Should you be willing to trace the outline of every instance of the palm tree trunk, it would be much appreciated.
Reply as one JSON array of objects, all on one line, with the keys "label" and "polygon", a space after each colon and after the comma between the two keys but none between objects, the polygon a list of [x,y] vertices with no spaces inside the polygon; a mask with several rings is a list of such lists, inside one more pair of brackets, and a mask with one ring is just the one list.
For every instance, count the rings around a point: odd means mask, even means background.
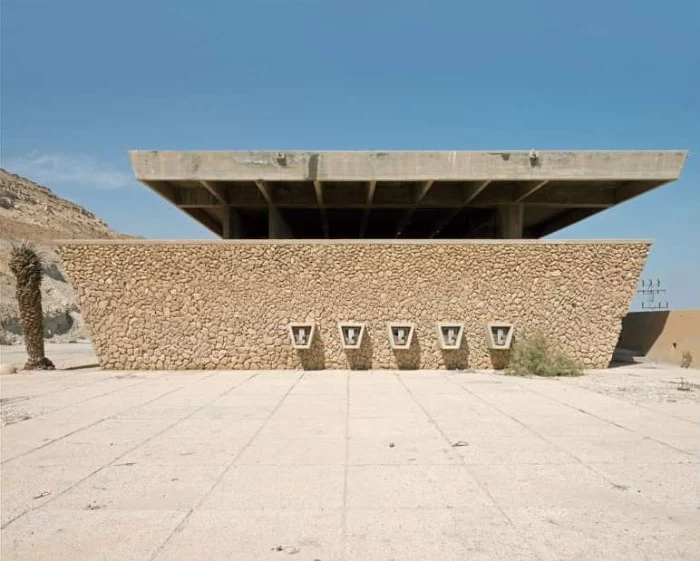
[{"label": "palm tree trunk", "polygon": [[28,285],[21,288],[18,283],[16,294],[18,302],[20,321],[22,326],[28,359],[24,369],[30,370],[43,369],[53,369],[54,365],[45,355],[43,331],[43,315],[41,297],[40,284],[30,281]]},{"label": "palm tree trunk", "polygon": [[54,365],[45,355],[43,332],[43,315],[41,297],[41,287],[43,263],[41,258],[32,245],[26,242],[13,243],[10,258],[10,268],[16,279],[16,293],[20,317],[28,358],[25,369],[29,370],[44,369],[53,369]]}]

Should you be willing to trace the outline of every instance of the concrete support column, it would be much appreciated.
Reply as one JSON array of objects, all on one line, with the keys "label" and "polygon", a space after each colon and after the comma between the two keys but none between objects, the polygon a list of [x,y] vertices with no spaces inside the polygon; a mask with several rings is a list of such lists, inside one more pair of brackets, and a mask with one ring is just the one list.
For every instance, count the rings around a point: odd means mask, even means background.
[{"label": "concrete support column", "polygon": [[290,239],[294,237],[291,229],[283,217],[278,209],[274,207],[269,207],[268,224],[268,235],[270,239]]},{"label": "concrete support column", "polygon": [[244,234],[243,229],[243,225],[240,216],[236,210],[231,207],[227,207],[224,212],[223,229],[222,239],[238,239],[242,238]]},{"label": "concrete support column", "polygon": [[500,205],[498,210],[499,212],[500,231],[502,239],[522,239],[523,235],[523,215],[524,205],[521,203],[508,204]]}]

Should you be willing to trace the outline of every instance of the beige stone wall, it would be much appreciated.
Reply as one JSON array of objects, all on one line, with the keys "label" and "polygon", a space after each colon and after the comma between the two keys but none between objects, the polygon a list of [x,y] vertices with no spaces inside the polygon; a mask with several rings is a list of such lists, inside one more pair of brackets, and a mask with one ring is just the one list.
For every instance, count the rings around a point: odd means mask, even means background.
[{"label": "beige stone wall", "polygon": [[[487,351],[484,324],[495,319],[515,323],[515,339],[531,330],[541,330],[556,344],[591,368],[607,366],[649,249],[648,242],[459,241],[349,242],[274,241],[178,242],[67,242],[59,249],[68,275],[72,281],[102,367],[112,369],[206,369],[361,368],[486,368],[500,365],[505,357]],[[464,351],[442,351],[437,344],[435,322],[449,320],[465,321]],[[391,351],[387,339],[386,322],[404,319],[417,323],[413,344],[410,351]],[[340,345],[337,326],[339,320],[367,321],[364,345],[361,351],[344,351]],[[317,334],[310,352],[291,349],[287,327],[290,322],[315,321]]]}]

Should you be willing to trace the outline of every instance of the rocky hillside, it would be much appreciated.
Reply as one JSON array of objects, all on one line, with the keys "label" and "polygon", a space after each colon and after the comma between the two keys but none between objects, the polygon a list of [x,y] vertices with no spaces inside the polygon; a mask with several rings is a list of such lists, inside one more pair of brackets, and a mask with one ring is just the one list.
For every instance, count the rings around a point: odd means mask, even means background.
[{"label": "rocky hillside", "polygon": [[15,343],[21,341],[21,330],[18,317],[14,278],[9,269],[9,257],[12,239],[25,239],[34,243],[45,258],[46,264],[42,290],[46,337],[61,341],[81,339],[87,336],[74,296],[72,288],[63,275],[54,246],[55,240],[70,238],[115,238],[124,237],[110,229],[106,223],[87,210],[55,195],[47,188],[0,168],[0,343]]}]

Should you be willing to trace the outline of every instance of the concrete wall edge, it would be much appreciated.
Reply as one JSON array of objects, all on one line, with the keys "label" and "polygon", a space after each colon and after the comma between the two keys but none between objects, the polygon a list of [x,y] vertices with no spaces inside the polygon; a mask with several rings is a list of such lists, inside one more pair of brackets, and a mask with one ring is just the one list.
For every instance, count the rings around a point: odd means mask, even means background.
[{"label": "concrete wall edge", "polygon": [[376,239],[369,240],[363,239],[241,239],[233,240],[199,239],[194,240],[188,239],[179,240],[167,239],[61,239],[54,241],[57,246],[76,246],[95,245],[112,246],[125,245],[129,246],[150,245],[266,245],[274,246],[281,245],[395,245],[437,246],[452,245],[491,245],[500,246],[523,245],[631,245],[642,244],[651,245],[654,241],[650,239],[584,239],[566,240],[562,239],[552,240],[534,239],[512,240],[470,239]]}]

